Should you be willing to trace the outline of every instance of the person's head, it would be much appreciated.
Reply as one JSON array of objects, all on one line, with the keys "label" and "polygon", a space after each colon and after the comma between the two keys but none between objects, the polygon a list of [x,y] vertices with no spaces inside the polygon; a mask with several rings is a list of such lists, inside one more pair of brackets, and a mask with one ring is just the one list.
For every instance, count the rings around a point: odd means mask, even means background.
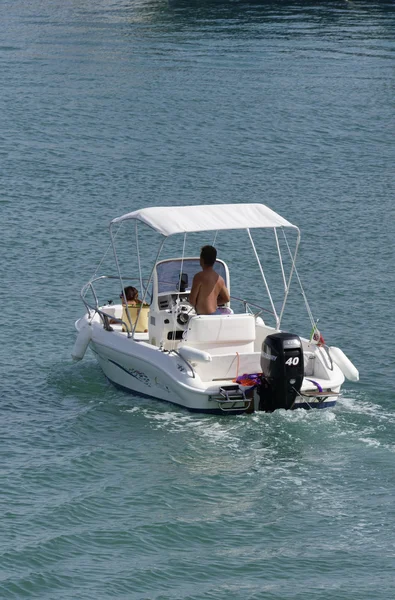
[{"label": "person's head", "polygon": [[124,288],[124,294],[121,294],[121,298],[122,298],[126,297],[127,302],[137,301],[138,299],[138,290],[132,286],[128,286]]},{"label": "person's head", "polygon": [[216,261],[217,253],[216,249],[213,246],[207,245],[201,248],[200,261],[202,266],[212,267]]}]

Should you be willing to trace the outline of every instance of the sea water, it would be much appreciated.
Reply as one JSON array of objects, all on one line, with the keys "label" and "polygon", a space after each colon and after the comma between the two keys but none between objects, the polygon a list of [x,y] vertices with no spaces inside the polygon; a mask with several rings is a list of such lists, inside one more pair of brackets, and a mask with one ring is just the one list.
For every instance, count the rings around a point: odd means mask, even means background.
[{"label": "sea water", "polygon": [[[388,600],[393,597],[395,492],[394,325],[394,63],[395,3],[378,1],[277,2],[122,0],[3,1],[0,5],[0,128],[1,292],[2,302],[0,438],[1,444],[0,597],[6,600],[33,598],[44,600],[237,600],[241,599]],[[81,363],[73,364],[70,356],[75,337],[74,322],[84,311],[78,292],[96,269],[109,242],[109,219],[144,206],[216,203],[261,201],[301,228],[302,241],[297,265],[312,311],[328,344],[340,346],[360,370],[361,382],[344,385],[344,397],[333,410],[284,412],[228,417],[195,415],[177,407],[119,392],[107,382],[90,352]],[[217,248],[230,267],[232,293],[236,295],[249,286],[262,301],[265,293],[246,248],[220,235]],[[310,334],[303,301],[295,286],[290,295],[289,325],[302,335]],[[154,246],[140,238],[140,251],[153,261]],[[135,250],[124,250],[135,270]],[[262,258],[270,273],[270,254]]]}]

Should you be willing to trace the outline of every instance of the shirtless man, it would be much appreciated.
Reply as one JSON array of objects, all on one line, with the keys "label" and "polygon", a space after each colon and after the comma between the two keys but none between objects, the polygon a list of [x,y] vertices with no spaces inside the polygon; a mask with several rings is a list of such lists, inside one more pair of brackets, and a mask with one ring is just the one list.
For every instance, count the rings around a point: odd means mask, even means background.
[{"label": "shirtless man", "polygon": [[189,302],[195,307],[197,314],[208,315],[216,313],[219,304],[223,304],[229,302],[230,296],[225,284],[224,280],[219,274],[214,271],[213,266],[215,263],[217,252],[213,246],[204,246],[201,251],[200,258],[200,264],[203,270],[194,276],[191,291],[189,297]]}]

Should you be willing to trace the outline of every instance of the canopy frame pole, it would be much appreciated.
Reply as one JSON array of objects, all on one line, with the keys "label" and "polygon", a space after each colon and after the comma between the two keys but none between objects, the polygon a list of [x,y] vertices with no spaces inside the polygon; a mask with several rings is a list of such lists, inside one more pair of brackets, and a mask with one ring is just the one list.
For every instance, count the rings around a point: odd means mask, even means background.
[{"label": "canopy frame pole", "polygon": [[140,284],[140,288],[142,294],[143,293],[143,289],[142,274],[140,256],[139,250],[138,229],[138,221],[136,218],[135,223],[135,231],[136,243],[136,247],[138,262]]},{"label": "canopy frame pole", "polygon": [[[129,322],[129,326],[132,327],[132,320],[130,315],[129,310],[128,304],[124,288],[124,283],[122,277],[119,263],[115,245],[115,239],[112,234],[112,223],[110,223],[110,235],[115,261],[122,289],[122,294],[125,305],[126,312]],[[130,333],[128,330],[128,337],[130,337]],[[136,321],[137,324],[137,318]]]},{"label": "canopy frame pole", "polygon": [[183,245],[181,262],[180,269],[179,279],[178,286],[178,291],[177,298],[179,301],[180,295],[180,288],[181,278],[183,267],[184,258],[185,254],[186,240],[187,234],[188,233],[184,232],[184,236]]},{"label": "canopy frame pole", "polygon": [[[129,324],[132,328],[132,320],[130,315],[127,301],[124,290],[124,285],[121,272],[118,258],[115,246],[115,240],[113,235],[112,228],[113,222],[111,222],[109,228],[112,247],[119,278],[122,287],[122,291],[123,297],[125,304],[126,312],[129,322]],[[164,244],[167,238],[164,237],[159,247],[157,255],[153,266],[150,275],[149,279],[145,288],[143,296],[134,326],[132,332],[128,331],[128,338],[134,338],[136,328],[141,311],[143,307],[147,292],[152,278],[156,263],[162,250]]]},{"label": "canopy frame pole", "polygon": [[[127,306],[127,301],[124,290],[124,283],[122,277],[119,263],[115,245],[115,238],[113,235],[112,227],[112,223],[111,221],[109,228],[111,243],[113,251],[115,261],[122,289],[122,294],[125,302],[126,308]],[[128,316],[130,319],[129,315],[128,313]]]},{"label": "canopy frame pole", "polygon": [[[294,255],[292,253],[283,227],[282,230],[283,234],[292,262],[292,266],[290,272],[286,289],[286,294],[285,292],[283,303],[280,314],[279,322],[279,326],[280,326],[285,307],[289,293],[292,277],[294,272],[298,273],[297,272],[296,267],[296,258],[299,247],[301,236],[299,228],[296,229],[298,233],[297,238]],[[304,294],[304,290],[302,288],[302,292],[306,303],[307,301]]]},{"label": "canopy frame pole", "polygon": [[282,274],[284,286],[284,291],[286,294],[287,290],[287,285],[282,256],[280,247],[276,228],[274,228],[274,232],[279,258]]},{"label": "canopy frame pole", "polygon": [[[178,284],[177,303],[177,307],[179,306],[180,296],[181,277],[183,270],[183,264],[184,260],[186,243],[187,234],[188,233],[184,232],[183,246],[182,251],[182,255],[180,268]],[[176,331],[176,327],[177,311],[173,313],[173,331],[172,340],[174,343],[175,339]]]},{"label": "canopy frame pole", "polygon": [[253,239],[249,228],[247,228],[247,232],[254,252],[257,261],[261,274],[262,278],[264,282],[269,299],[275,317],[276,323],[276,328],[279,328],[280,322],[279,318],[276,311],[270,290],[259,258]]},{"label": "canopy frame pole", "polygon": [[[165,242],[167,238],[165,237],[164,237],[159,247],[148,281],[144,291],[144,294],[139,308],[134,326],[132,332],[131,336],[133,339],[135,335],[135,331],[139,318],[140,314],[143,308],[145,299],[147,294],[148,288],[151,282],[154,271],[161,252]],[[128,333],[128,337],[130,337],[130,333]]]},{"label": "canopy frame pole", "polygon": [[[108,245],[107,249],[105,250],[104,254],[96,268],[91,277],[90,280],[91,281],[94,279],[100,268],[104,260],[112,245],[111,242]],[[122,223],[120,223],[114,236],[114,240],[116,238],[122,226]]]}]

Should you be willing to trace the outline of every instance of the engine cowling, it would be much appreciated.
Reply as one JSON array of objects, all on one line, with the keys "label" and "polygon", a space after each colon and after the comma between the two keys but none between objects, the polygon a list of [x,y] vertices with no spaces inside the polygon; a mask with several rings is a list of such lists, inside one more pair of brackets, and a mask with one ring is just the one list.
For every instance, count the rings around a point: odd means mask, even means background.
[{"label": "engine cowling", "polygon": [[262,344],[261,357],[262,381],[259,390],[259,409],[267,412],[271,412],[279,408],[291,409],[295,401],[296,397],[300,391],[304,375],[304,360],[302,343],[299,337],[294,334],[281,332],[267,336]]}]

